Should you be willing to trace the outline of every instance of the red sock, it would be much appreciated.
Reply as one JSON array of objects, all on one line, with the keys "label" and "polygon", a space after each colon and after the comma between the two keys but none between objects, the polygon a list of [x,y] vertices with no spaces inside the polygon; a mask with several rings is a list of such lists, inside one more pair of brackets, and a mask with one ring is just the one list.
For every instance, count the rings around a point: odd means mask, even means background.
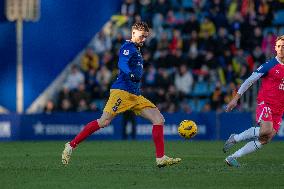
[{"label": "red sock", "polygon": [[100,129],[99,125],[98,124],[97,120],[95,120],[87,124],[79,134],[70,142],[70,146],[74,148],[81,142],[84,140],[93,133]]},{"label": "red sock", "polygon": [[164,155],[164,138],[163,129],[163,125],[153,125],[152,132],[153,141],[154,141],[156,149],[156,157],[159,158],[163,157]]}]

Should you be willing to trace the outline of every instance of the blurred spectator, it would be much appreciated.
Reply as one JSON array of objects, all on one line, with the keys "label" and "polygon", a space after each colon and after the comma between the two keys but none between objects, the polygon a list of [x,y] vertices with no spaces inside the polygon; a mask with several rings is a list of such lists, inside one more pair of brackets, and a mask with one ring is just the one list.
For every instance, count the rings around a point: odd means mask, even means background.
[{"label": "blurred spectator", "polygon": [[160,111],[166,111],[166,109],[167,105],[165,96],[166,92],[164,88],[160,87],[157,90],[157,92],[153,102],[155,102],[157,107],[158,107]]},{"label": "blurred spectator", "polygon": [[272,54],[273,55],[275,51],[274,49],[275,45],[276,35],[271,32],[269,32],[268,35],[263,38],[262,43],[262,50],[264,53],[266,57],[267,58],[271,58]]},{"label": "blurred spectator", "polygon": [[231,101],[236,94],[237,93],[237,89],[235,84],[234,82],[230,82],[224,97],[224,102],[227,104]]},{"label": "blurred spectator", "polygon": [[122,133],[123,131],[122,135],[122,139],[126,140],[127,138],[128,140],[130,134],[131,139],[135,139],[136,137],[136,117],[134,112],[130,111],[125,111],[127,112],[123,112],[122,117],[122,128],[123,126]]},{"label": "blurred spectator", "polygon": [[74,111],[73,106],[70,100],[66,98],[64,98],[63,100],[62,98],[61,104],[59,106],[59,111],[66,112]]},{"label": "blurred spectator", "polygon": [[57,105],[58,107],[61,106],[62,102],[64,99],[68,99],[71,100],[71,93],[69,89],[67,87],[63,86],[62,90],[59,92],[58,96]]},{"label": "blurred spectator", "polygon": [[180,98],[179,92],[175,86],[176,85],[170,85],[168,88],[168,90],[165,96],[166,105],[166,109],[165,111],[169,113],[173,113],[177,111],[178,111],[179,103],[180,100],[182,100],[182,98]]},{"label": "blurred spectator", "polygon": [[173,79],[171,75],[167,70],[163,68],[159,68],[158,70],[157,81],[156,85],[160,87],[164,87],[167,88],[171,85],[170,84],[174,83],[172,82],[173,80],[171,79]]},{"label": "blurred spectator", "polygon": [[108,69],[113,71],[116,67],[117,69],[117,65],[116,65],[117,63],[114,58],[113,54],[109,51],[107,51],[103,53],[102,56],[100,64],[102,66],[106,66]]},{"label": "blurred spectator", "polygon": [[78,104],[76,108],[76,111],[79,112],[85,112],[90,110],[89,107],[88,103],[89,104],[85,99],[80,99]]},{"label": "blurred spectator", "polygon": [[262,38],[263,38],[261,28],[259,27],[255,27],[253,31],[253,35],[247,40],[245,47],[247,48],[244,48],[250,52],[252,52],[252,51],[255,46],[261,46]]},{"label": "blurred spectator", "polygon": [[170,8],[170,6],[171,6],[169,1],[167,0],[157,0],[156,2],[155,0],[154,8],[154,12],[160,13],[164,16],[166,16],[167,13]]},{"label": "blurred spectator", "polygon": [[195,31],[199,32],[200,30],[200,25],[198,20],[197,19],[195,14],[190,14],[189,19],[186,20],[183,26],[182,31],[184,35],[188,36],[193,32],[191,31]]},{"label": "blurred spectator", "polygon": [[203,38],[206,36],[204,35],[209,35],[207,36],[212,37],[216,32],[216,28],[214,24],[210,19],[209,17],[205,16],[202,21],[200,25],[200,37]]},{"label": "blurred spectator", "polygon": [[238,9],[238,0],[233,0],[229,1],[229,2],[227,14],[228,21],[231,22],[233,20],[234,14],[235,16]]},{"label": "blurred spectator", "polygon": [[99,83],[101,92],[106,93],[108,91],[110,83],[112,76],[111,72],[109,71],[107,67],[103,65],[98,71],[97,74],[97,78],[96,76],[98,83]]},{"label": "blurred spectator", "polygon": [[224,103],[224,96],[220,86],[216,86],[216,87],[211,96],[210,101],[211,99],[211,104],[212,110],[218,111],[218,112],[222,111],[222,106]]},{"label": "blurred spectator", "polygon": [[210,112],[211,111],[211,107],[210,103],[206,103],[202,108],[201,112]]},{"label": "blurred spectator", "polygon": [[227,19],[225,15],[225,10],[224,1],[218,0],[213,0],[209,13],[210,17],[214,24],[217,30],[218,29],[221,27],[227,27],[228,23]]},{"label": "blurred spectator", "polygon": [[167,50],[169,46],[169,41],[168,36],[166,32],[163,32],[161,35],[157,45],[158,50]]},{"label": "blurred spectator", "polygon": [[71,92],[71,90],[75,90],[81,83],[84,83],[85,79],[84,75],[83,74],[78,68],[76,65],[72,65],[70,73],[67,75],[66,82],[65,80],[64,86],[70,90]]},{"label": "blurred spectator", "polygon": [[273,19],[273,13],[271,5],[271,0],[270,3],[266,0],[259,0],[261,1],[257,4],[258,6],[256,8],[257,12],[257,16],[259,21],[260,26],[262,27],[266,27],[270,26]]},{"label": "blurred spectator", "polygon": [[216,42],[216,47],[215,51],[217,56],[223,55],[223,52],[226,50],[230,49],[230,47],[232,43],[232,36],[229,35],[226,29],[227,28],[221,27],[218,30],[217,36],[216,38],[217,44]]},{"label": "blurred spectator", "polygon": [[183,45],[183,41],[181,37],[181,35],[179,30],[174,29],[173,32],[173,36],[171,42],[170,40],[169,48],[171,53],[173,53],[177,51],[177,49],[182,49]]},{"label": "blurred spectator", "polygon": [[240,69],[242,65],[247,65],[247,62],[245,54],[243,49],[238,49],[236,54],[233,58],[232,61],[233,64],[232,65],[235,72],[238,73],[240,72]]},{"label": "blurred spectator", "polygon": [[78,89],[73,92],[72,95],[72,102],[74,103],[71,103],[75,106],[76,110],[80,105],[84,105],[82,104],[80,104],[82,100],[87,104],[88,103],[89,105],[90,101],[90,96],[89,92],[86,91],[85,85],[86,84],[82,83],[78,86]]},{"label": "blurred spectator", "polygon": [[159,37],[160,35],[164,30],[163,26],[164,22],[164,18],[162,14],[158,13],[154,14],[152,21],[153,25],[153,30]]},{"label": "blurred spectator", "polygon": [[[154,101],[160,110],[170,112],[181,111],[189,113],[193,111],[222,111],[222,107],[232,96],[231,90],[233,85],[239,85],[250,73],[274,54],[275,35],[284,31],[282,27],[272,25],[275,11],[280,10],[284,4],[277,1],[263,0],[256,1],[252,0],[233,0],[229,1],[213,0],[209,1],[201,0],[192,1],[188,0],[124,0],[121,7],[121,15],[114,15],[101,31],[97,33],[91,44],[95,52],[90,52],[86,48],[86,52],[81,58],[81,67],[85,77],[77,67],[76,74],[71,72],[68,76],[63,90],[59,93],[57,107],[63,111],[86,111],[90,109],[94,111],[100,111],[112,80],[116,79],[117,73],[118,52],[122,43],[130,37],[129,27],[132,23],[140,20],[145,21],[151,26],[150,35],[145,44],[146,48],[141,48],[144,60],[144,74],[142,86],[142,91],[145,96]],[[81,82],[86,84],[86,90],[91,97],[87,100],[83,97],[71,102],[71,96],[75,95]],[[206,95],[193,95],[191,91],[193,83],[204,83],[208,88]],[[186,70],[185,74],[181,69]],[[171,101],[172,97],[175,101]]]},{"label": "blurred spectator", "polygon": [[154,86],[156,82],[157,73],[156,69],[153,65],[149,65],[149,66],[144,74],[144,82],[145,86]]},{"label": "blurred spectator", "polygon": [[111,40],[110,36],[106,35],[105,34],[102,30],[101,32],[97,33],[94,40],[93,46],[95,50],[95,52],[99,55],[103,54],[106,51],[111,50],[111,45],[112,47]]},{"label": "blurred spectator", "polygon": [[124,41],[123,35],[122,32],[118,32],[115,37],[112,41],[112,50],[110,50],[116,54],[119,54],[119,50]]},{"label": "blurred spectator", "polygon": [[216,57],[215,59],[214,51],[212,50],[207,50],[203,52],[204,56],[203,58],[204,64],[204,66],[205,64],[208,68],[213,69],[217,68],[218,65],[217,64]]},{"label": "blurred spectator", "polygon": [[123,4],[122,2],[121,10],[121,14],[129,17],[133,16],[136,10],[135,1],[133,0],[124,0]]},{"label": "blurred spectator", "polygon": [[216,42],[212,36],[210,36],[208,31],[204,31],[203,33],[203,37],[198,41],[198,45],[200,53],[204,55],[206,53],[205,51],[209,50],[211,51],[215,49],[216,43]]},{"label": "blurred spectator", "polygon": [[174,83],[177,89],[177,91],[181,92],[181,94],[185,96],[190,94],[188,93],[190,93],[192,89],[193,79],[192,75],[187,68],[186,65],[181,65],[179,68],[179,69],[178,73],[175,74],[175,78]]},{"label": "blurred spectator", "polygon": [[138,0],[137,13],[139,15],[141,15],[141,19],[146,22],[149,23],[150,23],[151,20],[153,16],[152,13],[153,15],[153,8],[151,0]]},{"label": "blurred spectator", "polygon": [[187,64],[187,60],[185,56],[183,56],[182,51],[181,49],[174,49],[176,50],[172,50],[172,52],[167,55],[166,60],[166,66],[167,64],[166,68],[170,68],[169,69],[174,67],[178,67],[182,64]]},{"label": "blurred spectator", "polygon": [[232,33],[236,33],[234,32],[239,31],[243,29],[243,25],[244,19],[241,14],[241,13],[237,11],[234,15],[232,20],[230,24],[230,32]]},{"label": "blurred spectator", "polygon": [[86,75],[85,78],[86,78],[85,80],[86,86],[86,90],[91,91],[93,87],[95,87],[99,85],[99,84],[96,77],[96,72],[98,72],[94,69],[90,69],[85,75]]},{"label": "blurred spectator", "polygon": [[89,69],[94,69],[94,70],[98,69],[99,65],[99,59],[98,55],[94,53],[94,50],[90,47],[88,47],[85,51],[84,55],[81,58],[81,68],[84,72],[88,72]]},{"label": "blurred spectator", "polygon": [[49,114],[53,113],[53,111],[54,113],[56,109],[55,106],[54,102],[52,100],[48,100],[44,108],[44,113]]},{"label": "blurred spectator", "polygon": [[188,105],[190,104],[188,104],[186,99],[182,100],[180,102],[180,111],[184,112],[189,114],[192,113],[193,109]]},{"label": "blurred spectator", "polygon": [[264,53],[262,51],[260,46],[255,46],[252,53],[253,59],[255,63],[255,68],[259,67],[264,61],[265,63],[265,58],[266,60]]},{"label": "blurred spectator", "polygon": [[242,35],[240,31],[241,30],[236,30],[234,33],[234,52],[235,50],[235,49],[239,49],[243,47],[244,45],[244,41],[242,37]]}]

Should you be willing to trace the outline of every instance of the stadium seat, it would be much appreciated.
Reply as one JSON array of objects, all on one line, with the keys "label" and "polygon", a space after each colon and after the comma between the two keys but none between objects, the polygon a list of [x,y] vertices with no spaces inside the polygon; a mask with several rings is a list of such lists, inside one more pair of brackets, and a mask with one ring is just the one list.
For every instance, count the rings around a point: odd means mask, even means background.
[{"label": "stadium seat", "polygon": [[195,96],[208,96],[210,92],[208,86],[208,84],[206,82],[202,81],[200,82],[198,82],[194,85],[192,95]]},{"label": "stadium seat", "polygon": [[206,103],[208,103],[208,99],[199,99],[197,105],[197,110],[198,112],[202,111],[202,110]]},{"label": "stadium seat", "polygon": [[264,28],[263,32],[263,36],[267,36],[268,33],[277,33],[277,29],[274,27],[267,27],[265,28]]},{"label": "stadium seat", "polygon": [[284,35],[284,26],[282,27],[280,27],[278,33],[278,35]]},{"label": "stadium seat", "polygon": [[197,106],[197,100],[195,99],[189,99],[188,101],[188,105],[189,105],[192,111],[197,111],[198,107]]},{"label": "stadium seat", "polygon": [[284,16],[284,10],[280,10],[276,12],[275,13],[275,14],[273,22],[274,25],[284,25],[284,18],[283,20]]}]

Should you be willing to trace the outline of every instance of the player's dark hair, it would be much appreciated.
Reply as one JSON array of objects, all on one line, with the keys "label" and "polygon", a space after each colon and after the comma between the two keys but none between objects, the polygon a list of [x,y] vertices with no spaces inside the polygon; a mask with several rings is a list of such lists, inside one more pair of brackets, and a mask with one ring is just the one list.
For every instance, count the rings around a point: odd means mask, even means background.
[{"label": "player's dark hair", "polygon": [[132,30],[136,29],[134,30],[149,32],[149,28],[147,24],[148,23],[142,22],[137,22],[133,24],[132,29]]},{"label": "player's dark hair", "polygon": [[276,40],[276,42],[280,40],[284,40],[284,35],[280,36],[278,36]]}]

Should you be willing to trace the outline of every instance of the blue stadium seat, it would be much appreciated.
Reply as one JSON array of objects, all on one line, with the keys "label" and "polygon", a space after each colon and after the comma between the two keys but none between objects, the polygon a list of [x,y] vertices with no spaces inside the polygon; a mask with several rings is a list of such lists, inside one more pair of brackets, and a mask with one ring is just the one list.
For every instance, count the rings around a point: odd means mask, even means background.
[{"label": "blue stadium seat", "polygon": [[96,99],[98,100],[94,100],[94,102],[96,105],[98,109],[102,111],[103,110],[105,105],[105,101],[103,100]]},{"label": "blue stadium seat", "polygon": [[210,93],[208,86],[208,84],[206,82],[202,81],[200,82],[195,83],[195,86],[194,84],[192,95],[195,96],[208,96]]},{"label": "blue stadium seat", "polygon": [[284,16],[284,10],[280,10],[276,12],[275,11],[275,16],[273,22],[274,25],[284,25],[284,18],[283,20]]},{"label": "blue stadium seat", "polygon": [[199,99],[197,105],[197,111],[199,111],[200,112],[208,101],[210,100],[206,99]]},{"label": "blue stadium seat", "polygon": [[[278,33],[278,35],[284,35],[284,26],[282,27],[280,27]],[[284,19],[284,18],[283,17],[283,19]]]},{"label": "blue stadium seat", "polygon": [[193,111],[197,111],[198,107],[197,108],[197,103],[195,99],[189,99],[188,102],[188,104],[192,110]]},{"label": "blue stadium seat", "polygon": [[268,36],[266,35],[270,32],[273,33],[277,33],[277,29],[274,27],[267,27],[265,28],[264,28],[263,32],[263,36]]}]

